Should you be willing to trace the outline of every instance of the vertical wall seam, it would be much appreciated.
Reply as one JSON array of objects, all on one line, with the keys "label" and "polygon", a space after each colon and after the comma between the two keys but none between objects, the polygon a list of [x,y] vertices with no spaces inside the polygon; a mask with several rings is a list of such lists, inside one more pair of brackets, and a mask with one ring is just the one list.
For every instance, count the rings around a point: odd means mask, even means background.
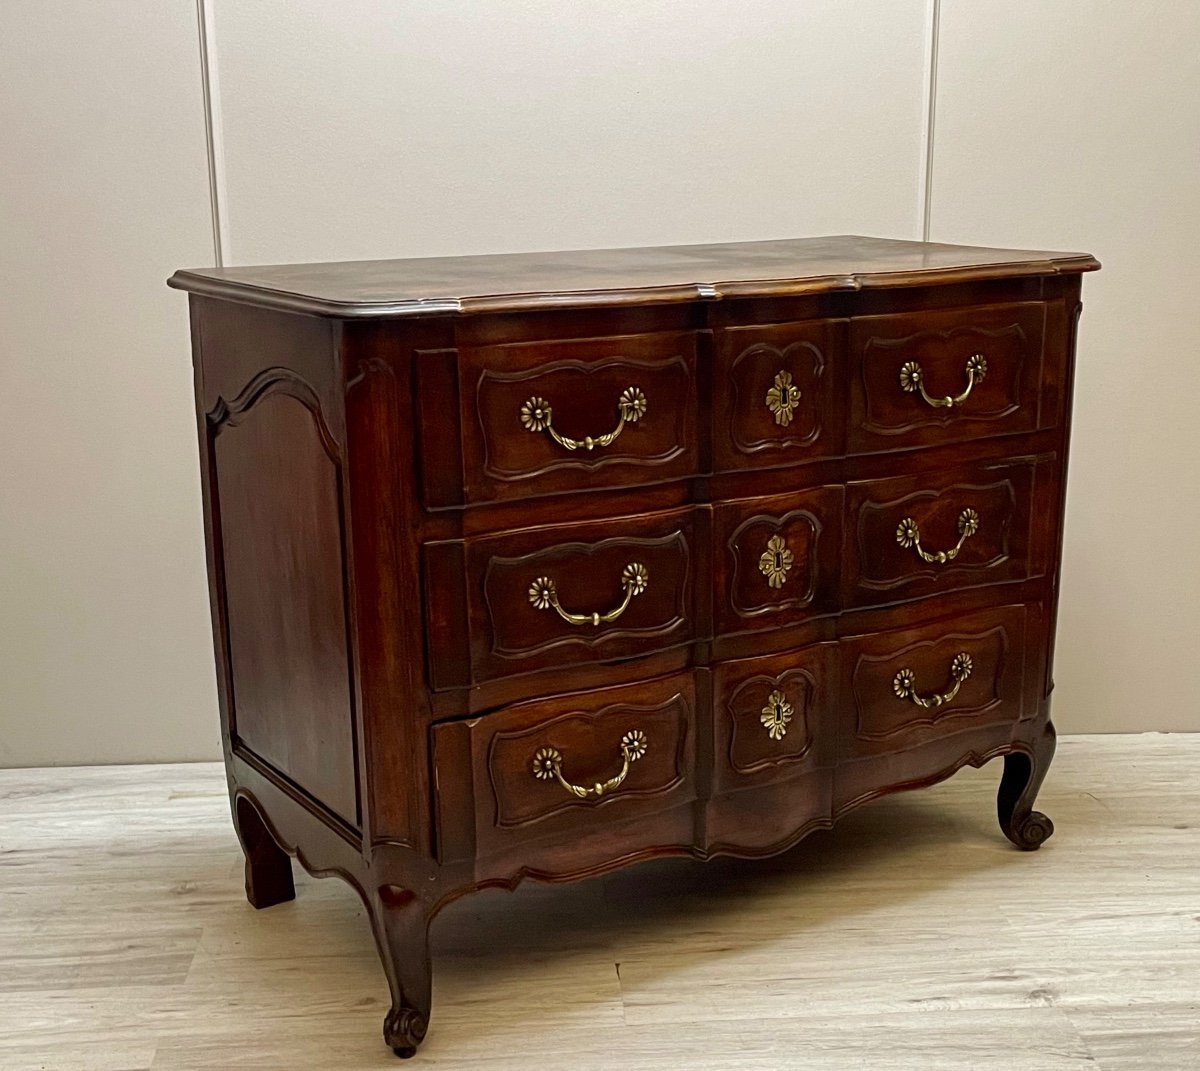
[{"label": "vertical wall seam", "polygon": [[213,33],[212,0],[196,0],[199,41],[201,84],[204,116],[214,262],[215,267],[224,266],[228,243],[222,206],[224,202],[225,184],[219,102],[217,91]]},{"label": "vertical wall seam", "polygon": [[920,183],[920,208],[922,240],[929,241],[931,234],[936,115],[937,104],[938,61],[940,29],[941,0],[928,0],[928,38],[926,50],[925,84],[924,89],[923,148]]}]

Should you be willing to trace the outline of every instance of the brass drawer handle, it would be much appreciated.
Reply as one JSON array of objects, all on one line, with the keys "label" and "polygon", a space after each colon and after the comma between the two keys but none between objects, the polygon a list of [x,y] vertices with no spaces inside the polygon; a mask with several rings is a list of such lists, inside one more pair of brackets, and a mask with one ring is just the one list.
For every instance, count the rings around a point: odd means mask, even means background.
[{"label": "brass drawer handle", "polygon": [[919,363],[912,361],[905,363],[900,370],[899,377],[900,387],[907,393],[919,392],[926,403],[935,408],[951,408],[962,405],[968,398],[976,384],[984,379],[987,371],[987,364],[983,354],[977,353],[968,358],[965,368],[967,379],[967,386],[960,395],[940,398],[931,397],[925,390],[923,373]]},{"label": "brass drawer handle", "polygon": [[532,764],[532,772],[538,780],[556,779],[563,788],[578,798],[585,799],[591,796],[598,798],[620,786],[627,777],[631,764],[645,755],[648,745],[644,732],[635,729],[625,733],[620,742],[623,763],[620,772],[606,781],[596,783],[589,788],[566,781],[561,771],[563,757],[557,749],[550,747],[540,748],[535,755]]},{"label": "brass drawer handle", "polygon": [[962,651],[954,657],[950,667],[950,674],[955,683],[948,691],[926,697],[918,695],[915,690],[915,673],[909,668],[900,669],[893,681],[893,688],[896,696],[903,700],[910,700],[916,705],[924,709],[936,708],[951,702],[957,695],[962,685],[970,676],[973,670],[973,661],[968,653]]},{"label": "brass drawer handle", "polygon": [[520,411],[520,421],[527,430],[534,433],[546,431],[552,439],[568,450],[574,451],[581,448],[590,451],[597,447],[606,447],[616,440],[627,424],[637,423],[646,413],[648,403],[645,395],[639,387],[631,386],[623,391],[618,400],[619,422],[612,431],[596,437],[588,436],[581,440],[574,439],[561,435],[552,425],[553,412],[551,404],[543,397],[533,396],[524,403]]},{"label": "brass drawer handle", "polygon": [[960,536],[956,545],[947,551],[930,552],[921,547],[919,525],[911,516],[902,519],[896,531],[896,541],[903,548],[914,548],[919,557],[926,562],[937,564],[945,564],[955,559],[961,550],[966,540],[975,534],[979,528],[980,518],[975,510],[968,508],[962,511],[958,518],[957,526]]},{"label": "brass drawer handle", "polygon": [[552,578],[544,576],[536,578],[528,590],[529,602],[538,610],[553,608],[563,620],[573,625],[590,625],[597,626],[614,621],[622,615],[634,597],[644,592],[648,586],[648,572],[645,566],[637,561],[626,564],[622,572],[621,581],[625,594],[619,606],[605,613],[574,613],[564,610],[558,599],[555,582]]}]

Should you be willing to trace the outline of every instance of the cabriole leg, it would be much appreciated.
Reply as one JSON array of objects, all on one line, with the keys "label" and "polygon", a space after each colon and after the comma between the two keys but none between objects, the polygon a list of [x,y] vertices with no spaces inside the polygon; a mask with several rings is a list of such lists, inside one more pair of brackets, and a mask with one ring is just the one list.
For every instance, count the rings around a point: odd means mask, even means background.
[{"label": "cabriole leg", "polygon": [[236,799],[233,809],[234,825],[245,856],[245,886],[247,899],[257,910],[295,899],[291,859],[277,844],[256,807],[243,795]]},{"label": "cabriole leg", "polygon": [[1052,835],[1055,826],[1047,816],[1033,809],[1033,805],[1054,754],[1056,745],[1056,734],[1053,724],[1048,721],[1042,734],[1032,745],[1032,753],[1015,752],[1005,756],[1004,770],[998,792],[997,805],[1000,826],[1010,841],[1022,850],[1035,850]]},{"label": "cabriole leg", "polygon": [[427,1030],[431,1003],[431,967],[428,940],[429,915],[427,905],[411,892],[398,886],[388,885],[380,888],[372,906],[372,923],[392,998],[392,1007],[385,1019],[383,1031],[385,1040],[399,1058],[413,1057]]}]

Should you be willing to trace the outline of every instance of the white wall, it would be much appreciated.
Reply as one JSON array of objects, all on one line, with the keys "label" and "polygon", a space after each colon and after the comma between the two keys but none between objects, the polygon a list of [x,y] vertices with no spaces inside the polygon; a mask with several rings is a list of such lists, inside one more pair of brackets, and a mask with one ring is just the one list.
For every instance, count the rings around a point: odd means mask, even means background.
[{"label": "white wall", "polygon": [[[1055,714],[1062,730],[1200,728],[1200,708],[1187,687],[1188,649],[1200,635],[1200,579],[1189,547],[1199,511],[1188,485],[1200,435],[1185,409],[1199,259],[1200,6],[1171,3],[1140,19],[1135,5],[1076,0],[805,0],[745,0],[735,5],[673,0],[455,0],[198,0],[47,0],[0,4],[0,192],[0,382],[6,417],[0,423],[0,765],[215,757],[219,754],[199,512],[185,301],[161,285],[172,268],[214,261],[197,13],[207,13],[221,247],[228,264],[734,239],[848,231],[934,239],[1092,250],[1106,267],[1086,281]],[[928,64],[941,7],[929,217],[925,219]]]},{"label": "white wall", "polygon": [[1200,692],[1194,674],[1200,635],[1200,436],[1195,381],[1200,323],[1200,4],[1171,2],[1152,6],[1087,0],[942,0],[931,229],[933,239],[1088,250],[1103,262],[1103,271],[1085,278],[1056,670],[1055,715],[1061,729],[1103,731],[1200,730]]},{"label": "white wall", "polygon": [[842,0],[740,0],[735,4],[671,0],[471,0],[382,3],[378,0],[217,0],[214,34],[219,73],[230,260],[241,263],[425,255],[718,240],[859,230],[914,237],[918,230],[926,0],[857,0],[851,20]]},{"label": "white wall", "polygon": [[207,263],[213,256],[194,4],[146,0],[92,2],[0,0],[0,700],[0,765],[206,758],[220,755],[205,582],[186,304],[163,284],[180,262]]}]

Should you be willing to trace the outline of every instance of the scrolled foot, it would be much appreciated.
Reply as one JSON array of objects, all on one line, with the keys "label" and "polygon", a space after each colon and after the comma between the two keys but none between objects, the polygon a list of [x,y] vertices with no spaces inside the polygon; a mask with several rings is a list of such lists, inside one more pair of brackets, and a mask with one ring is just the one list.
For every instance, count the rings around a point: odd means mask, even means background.
[{"label": "scrolled foot", "polygon": [[1000,826],[1008,839],[1021,850],[1030,851],[1038,849],[1054,832],[1054,825],[1046,815],[1033,809],[1033,804],[1046,774],[1056,746],[1056,735],[1052,723],[1047,722],[1041,735],[1029,744],[1029,750],[1016,751],[1005,756],[1005,765],[997,797],[997,809]]},{"label": "scrolled foot", "polygon": [[415,1055],[417,1048],[425,1036],[427,1029],[427,1022],[418,1012],[409,1008],[393,1008],[385,1018],[383,1030],[385,1040],[396,1056],[406,1060]]},{"label": "scrolled foot", "polygon": [[388,979],[391,996],[391,1009],[385,1019],[383,1028],[384,1040],[400,1058],[411,1058],[427,1033],[431,1002],[431,968],[428,945],[429,905],[421,900],[410,890],[394,885],[382,885],[368,903],[385,973]]},{"label": "scrolled foot", "polygon": [[1016,823],[1009,837],[1018,848],[1027,851],[1037,850],[1054,832],[1053,822],[1043,813],[1033,810],[1023,821]]}]

